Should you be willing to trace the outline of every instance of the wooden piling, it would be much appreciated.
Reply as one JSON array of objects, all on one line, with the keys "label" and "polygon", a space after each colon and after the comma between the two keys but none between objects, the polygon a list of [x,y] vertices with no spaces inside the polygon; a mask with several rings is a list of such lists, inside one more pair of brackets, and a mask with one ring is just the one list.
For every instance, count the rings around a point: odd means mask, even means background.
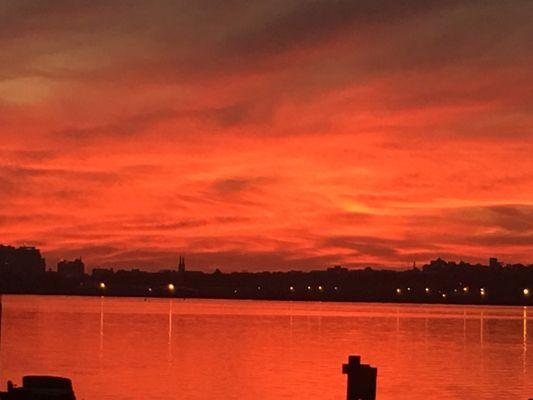
[{"label": "wooden piling", "polygon": [[347,374],[347,400],[376,400],[377,373],[377,369],[366,364],[361,364],[360,356],[351,355],[348,359],[348,363],[343,365],[342,373]]}]

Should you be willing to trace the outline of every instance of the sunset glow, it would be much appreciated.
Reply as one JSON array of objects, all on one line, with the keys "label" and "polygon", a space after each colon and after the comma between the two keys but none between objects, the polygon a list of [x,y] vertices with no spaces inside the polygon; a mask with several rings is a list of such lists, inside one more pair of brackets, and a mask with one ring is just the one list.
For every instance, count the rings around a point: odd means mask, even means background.
[{"label": "sunset glow", "polygon": [[297,0],[266,2],[149,2],[132,5],[103,2],[6,2],[0,5],[0,202],[0,236],[5,244],[38,246],[51,266],[60,259],[82,256],[88,267],[176,268],[178,255],[185,255],[190,269],[259,270],[311,269],[334,265],[404,268],[438,257],[475,262],[494,256],[505,262],[533,262],[533,104],[532,1],[470,2],[413,1],[408,10],[395,1],[317,1],[305,7]]}]

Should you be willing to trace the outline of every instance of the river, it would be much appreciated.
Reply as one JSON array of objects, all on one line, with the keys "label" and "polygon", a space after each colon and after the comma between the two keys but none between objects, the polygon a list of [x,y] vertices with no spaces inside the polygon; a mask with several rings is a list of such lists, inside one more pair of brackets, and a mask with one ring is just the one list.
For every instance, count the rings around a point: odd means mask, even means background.
[{"label": "river", "polygon": [[78,399],[95,400],[115,399],[246,400],[314,399],[319,400],[345,400],[346,378],[340,371],[349,354],[362,355],[362,361],[378,368],[378,400],[457,399],[527,399],[533,396],[532,310],[522,307],[296,302],[220,300],[163,299],[42,296],[4,296],[0,348],[0,379],[3,386],[8,378],[18,383],[24,374],[50,374],[67,376],[72,379]]}]

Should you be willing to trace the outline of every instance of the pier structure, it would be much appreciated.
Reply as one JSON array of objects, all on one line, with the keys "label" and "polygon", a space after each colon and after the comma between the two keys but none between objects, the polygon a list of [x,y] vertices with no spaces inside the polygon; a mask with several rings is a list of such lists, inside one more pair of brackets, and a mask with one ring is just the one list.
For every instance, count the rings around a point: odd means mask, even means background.
[{"label": "pier structure", "polygon": [[376,400],[377,373],[377,369],[366,364],[361,364],[360,356],[352,355],[348,359],[348,363],[343,365],[342,370],[343,374],[347,374],[347,400]]}]

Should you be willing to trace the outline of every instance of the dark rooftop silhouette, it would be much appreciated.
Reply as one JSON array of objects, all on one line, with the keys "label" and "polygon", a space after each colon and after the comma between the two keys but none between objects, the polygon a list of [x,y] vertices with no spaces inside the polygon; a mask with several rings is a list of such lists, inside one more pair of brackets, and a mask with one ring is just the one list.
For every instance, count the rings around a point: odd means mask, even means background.
[{"label": "dark rooftop silhouette", "polygon": [[75,400],[74,392],[72,388],[72,384],[70,379],[62,377],[34,375],[23,376],[22,387],[17,387],[10,381],[8,381],[6,392],[0,392],[0,400]]}]

